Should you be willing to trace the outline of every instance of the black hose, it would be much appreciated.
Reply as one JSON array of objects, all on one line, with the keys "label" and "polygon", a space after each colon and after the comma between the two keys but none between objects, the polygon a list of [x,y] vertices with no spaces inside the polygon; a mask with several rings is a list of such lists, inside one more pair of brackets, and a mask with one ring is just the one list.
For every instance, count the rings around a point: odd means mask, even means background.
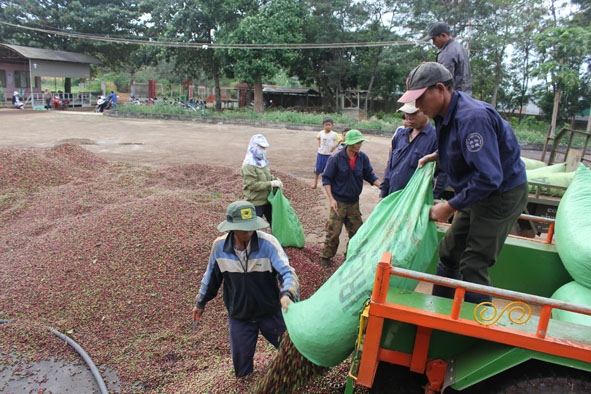
[{"label": "black hose", "polygon": [[109,394],[109,392],[100,373],[100,372],[89,356],[79,344],[67,336],[53,329],[49,330],[56,336],[62,339],[67,343],[74,348],[87,364],[91,371],[99,387],[101,394]]},{"label": "black hose", "polygon": [[[60,338],[73,347],[84,360],[90,369],[99,387],[101,394],[109,394],[109,392],[100,373],[100,372],[92,360],[89,356],[79,344],[67,336],[53,329],[49,330],[56,336]],[[0,319],[0,324],[6,324],[12,322],[12,320],[4,319]]]}]

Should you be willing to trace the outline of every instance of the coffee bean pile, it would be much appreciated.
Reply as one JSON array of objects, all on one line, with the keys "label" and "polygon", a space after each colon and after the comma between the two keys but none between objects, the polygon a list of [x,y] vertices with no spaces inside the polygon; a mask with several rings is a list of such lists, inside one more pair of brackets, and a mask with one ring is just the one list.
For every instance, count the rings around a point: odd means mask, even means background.
[{"label": "coffee bean pile", "polygon": [[[69,336],[81,345],[100,368],[110,368],[118,374],[122,393],[154,392],[163,393],[250,393],[263,377],[277,351],[261,339],[255,358],[255,372],[247,379],[234,379],[229,348],[227,314],[219,296],[210,303],[195,333],[191,333],[191,311],[208,258],[212,242],[220,234],[216,227],[224,218],[227,204],[242,197],[239,169],[197,165],[184,165],[164,168],[105,161],[76,144],[64,144],[48,149],[0,149],[0,309],[0,319],[9,319],[11,324],[0,324],[0,365],[14,362],[14,355],[29,360],[56,358],[70,361],[79,360],[79,355],[48,331],[53,328]],[[298,215],[307,235],[322,236],[325,217],[316,209],[326,203],[324,195],[287,174],[276,173],[283,181],[284,191]],[[321,244],[311,243],[302,249],[286,248],[287,253],[300,278],[302,299],[309,297],[335,271],[321,268],[318,263]],[[335,390],[321,378],[315,387],[302,389],[301,393],[331,393]]]},{"label": "coffee bean pile", "polygon": [[292,393],[296,390],[308,385],[314,379],[326,373],[329,369],[317,365],[309,361],[298,351],[286,332],[282,339],[278,353],[271,364],[264,378],[258,384],[255,390],[256,394],[287,394]]}]

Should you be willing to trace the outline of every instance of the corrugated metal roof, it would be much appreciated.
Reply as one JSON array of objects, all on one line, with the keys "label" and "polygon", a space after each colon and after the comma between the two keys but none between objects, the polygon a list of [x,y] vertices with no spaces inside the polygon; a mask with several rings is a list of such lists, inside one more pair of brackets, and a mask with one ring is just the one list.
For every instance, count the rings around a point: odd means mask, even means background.
[{"label": "corrugated metal roof", "polygon": [[319,93],[314,90],[309,88],[289,87],[272,86],[266,85],[263,89],[264,94],[265,93],[290,94],[303,95],[318,95]]},{"label": "corrugated metal roof", "polygon": [[92,56],[78,53],[37,48],[14,45],[0,43],[0,47],[6,47],[16,52],[27,59],[33,59],[76,63],[95,64],[102,64],[99,60]]}]

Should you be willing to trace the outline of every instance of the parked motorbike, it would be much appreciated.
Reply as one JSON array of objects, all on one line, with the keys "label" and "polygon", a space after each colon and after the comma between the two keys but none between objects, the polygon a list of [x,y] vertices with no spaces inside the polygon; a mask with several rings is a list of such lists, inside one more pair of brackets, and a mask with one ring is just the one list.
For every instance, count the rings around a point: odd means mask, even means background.
[{"label": "parked motorbike", "polygon": [[53,107],[56,109],[62,109],[62,110],[66,109],[70,101],[69,99],[61,98],[60,99],[59,95],[56,95],[53,100],[52,103]]},{"label": "parked motorbike", "polygon": [[100,112],[104,112],[104,110],[110,109],[112,105],[112,100],[104,95],[100,95],[97,101],[95,112],[99,113]]},{"label": "parked motorbike", "polygon": [[23,103],[20,99],[19,93],[16,91],[13,92],[12,102],[13,106],[18,109],[23,109],[24,105],[24,101]]},{"label": "parked motorbike", "polygon": [[136,97],[135,94],[132,93],[130,97],[130,103],[134,105],[144,105],[141,100]]}]

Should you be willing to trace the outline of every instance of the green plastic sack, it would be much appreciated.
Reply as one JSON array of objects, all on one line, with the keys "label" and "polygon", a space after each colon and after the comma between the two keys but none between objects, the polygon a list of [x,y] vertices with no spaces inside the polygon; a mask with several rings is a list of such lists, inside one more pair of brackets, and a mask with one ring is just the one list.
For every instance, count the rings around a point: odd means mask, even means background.
[{"label": "green plastic sack", "polygon": [[566,172],[566,163],[557,163],[559,164],[548,165],[550,166],[541,167],[529,170],[525,169],[528,175],[528,180],[530,176],[534,177],[539,176],[543,176],[547,174],[554,173]]},{"label": "green plastic sack", "polygon": [[[557,300],[585,306],[591,306],[591,289],[584,286],[574,281],[572,281],[562,286],[553,294],[551,298]],[[566,311],[558,309],[553,309],[552,314],[552,318],[567,322],[575,323],[584,325],[591,326],[591,316],[573,312]]]},{"label": "green plastic sack", "polygon": [[555,222],[555,231],[556,249],[566,269],[574,280],[584,286],[591,288],[591,232],[591,171],[582,164],[579,164],[572,181],[561,200],[557,210]]},{"label": "green plastic sack", "polygon": [[[358,330],[360,314],[364,304],[371,296],[377,265],[385,251],[392,253],[392,264],[404,268],[425,272],[436,250],[438,242],[435,223],[429,220],[429,210],[433,203],[432,181],[434,168],[434,163],[429,163],[422,168],[417,169],[405,188],[390,195],[381,201],[348,244],[347,259],[329,279],[309,299],[290,305],[288,312],[283,315],[291,339],[297,350],[311,362],[324,367],[332,367],[343,361],[353,351]],[[392,288],[414,289],[418,283],[414,280],[392,276],[390,284]]]},{"label": "green plastic sack", "polygon": [[271,229],[272,233],[279,241],[283,247],[291,247],[302,248],[305,244],[305,236],[304,231],[295,211],[286,197],[282,193],[281,188],[275,188],[269,193],[268,200],[272,207],[272,224]]},{"label": "green plastic sack", "polygon": [[530,170],[538,168],[545,167],[546,163],[542,161],[537,160],[524,157],[521,157],[521,159],[524,163],[526,168],[526,170]]},{"label": "green plastic sack", "polygon": [[529,184],[531,194],[539,191],[539,194],[551,197],[560,197],[564,195],[566,189],[570,184],[574,176],[575,172],[552,173],[548,173],[543,177],[529,179],[530,182],[536,182],[536,185]]},{"label": "green plastic sack", "polygon": [[564,195],[564,189],[551,186],[561,186],[565,188],[568,187],[574,175],[574,172],[566,172],[566,163],[560,163],[554,165],[538,168],[531,170],[526,170],[528,182],[534,182],[539,185],[529,185],[529,189],[530,193],[535,193],[539,191],[539,194],[557,197]]}]

